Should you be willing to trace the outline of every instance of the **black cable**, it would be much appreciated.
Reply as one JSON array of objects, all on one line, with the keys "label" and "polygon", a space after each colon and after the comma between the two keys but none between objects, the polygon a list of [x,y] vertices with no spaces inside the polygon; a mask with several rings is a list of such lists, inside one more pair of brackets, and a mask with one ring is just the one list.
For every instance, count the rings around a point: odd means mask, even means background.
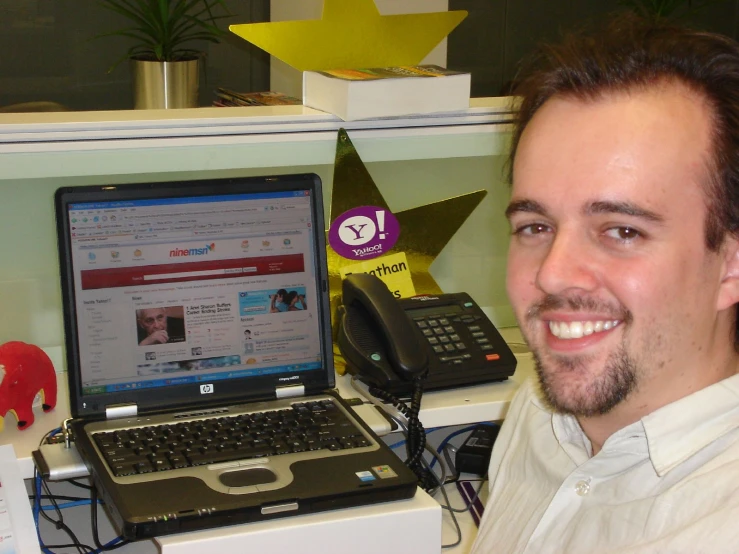
[{"label": "black cable", "polygon": [[97,516],[98,508],[98,495],[97,490],[93,485],[91,488],[91,513],[92,535],[93,540],[97,548],[101,551],[111,551],[122,547],[132,542],[122,538],[121,542],[111,546],[107,546],[102,544],[99,538],[98,527],[98,520]]},{"label": "black cable", "polygon": [[[45,496],[50,500],[60,518],[59,520],[55,520],[48,515],[45,510],[40,510],[39,515],[52,524],[58,530],[64,531],[73,543],[72,547],[76,548],[79,553],[91,552],[96,549],[82,543],[76,536],[74,532],[64,523],[60,510],[56,502],[55,497],[50,491],[46,482],[40,479],[36,468],[34,468],[34,492],[38,497],[39,500]],[[37,484],[41,480],[41,485],[48,494],[43,496]],[[41,542],[45,549],[53,548],[62,548],[59,545],[53,546],[46,545],[42,540]],[[34,501],[37,499],[34,495]],[[62,546],[68,548],[71,546]]]},{"label": "black cable", "polygon": [[79,553],[80,549],[81,548],[87,549],[83,552],[93,552],[96,550],[90,546],[79,544],[81,545],[69,544],[45,544],[44,547],[46,549],[59,548],[57,549],[66,548],[77,548]]},{"label": "black cable", "polygon": [[[428,463],[427,466],[439,485],[434,491],[430,493],[433,497],[439,490],[444,498],[445,505],[440,503],[441,508],[448,511],[455,527],[457,535],[457,539],[454,543],[446,545],[441,545],[443,549],[455,547],[461,543],[462,537],[462,532],[459,523],[454,514],[469,512],[482,491],[484,486],[488,479],[485,477],[479,479],[480,484],[474,494],[466,504],[464,508],[453,508],[445,488],[446,485],[460,481],[459,477],[459,473],[448,454],[448,449],[454,448],[449,444],[445,444],[442,450],[445,455],[446,463],[434,449],[427,446],[428,451],[436,461],[441,469],[441,476],[437,476]],[[446,479],[447,468],[451,471],[454,477],[450,479]],[[474,480],[463,480],[469,482]]]},{"label": "black cable", "polygon": [[[49,516],[44,509],[39,510],[39,515],[49,522],[54,525],[55,529],[64,531],[71,540],[73,544],[69,545],[47,545],[41,541],[45,549],[54,548],[76,548],[80,554],[94,551],[95,549],[82,543],[71,529],[71,528],[64,523],[62,514],[57,503],[56,498],[49,489],[46,481],[39,477],[37,468],[34,468],[34,492],[33,499],[35,503],[38,498],[39,506],[42,499],[49,500],[60,518],[56,520]],[[52,429],[44,435],[39,442],[39,448],[51,437],[55,435],[63,429],[61,428]],[[47,494],[43,495],[38,487],[39,480]],[[38,522],[36,524],[38,528]]]},{"label": "black cable", "polygon": [[452,477],[444,481],[444,484],[458,482],[460,474],[450,456],[449,451],[455,447],[447,443],[442,449],[442,452],[446,461],[447,466],[451,469]]},{"label": "black cable", "polygon": [[[433,498],[440,491],[444,499],[445,505],[439,501],[441,508],[448,511],[454,525],[457,539],[453,544],[442,545],[442,549],[452,548],[460,544],[462,539],[462,532],[459,523],[454,514],[468,512],[478,497],[483,488],[487,478],[477,479],[465,479],[466,482],[479,481],[480,484],[472,497],[466,507],[461,509],[452,507],[451,502],[444,486],[459,481],[459,473],[448,455],[448,449],[454,448],[449,444],[445,444],[443,450],[446,459],[446,463],[430,444],[425,446],[425,450],[431,454],[434,462],[438,463],[441,472],[440,476],[435,473],[430,464],[424,458],[422,461],[428,472],[436,482],[436,486],[426,490]],[[400,427],[407,440],[408,434],[408,430],[405,424],[399,418],[393,417],[393,419]],[[455,476],[451,479],[447,479],[447,468],[452,471]],[[402,413],[402,409],[397,407]]]},{"label": "black cable", "polygon": [[392,405],[400,411],[407,419],[408,434],[406,443],[407,453],[406,465],[412,470],[418,479],[419,485],[426,491],[432,490],[437,486],[436,480],[431,474],[432,472],[423,464],[423,454],[425,450],[426,440],[425,430],[418,416],[422,397],[425,372],[413,378],[413,388],[410,408],[406,403],[390,393],[373,385],[368,388],[369,393]]},{"label": "black cable", "polygon": [[92,534],[93,540],[97,548],[101,550],[103,549],[103,545],[101,543],[99,539],[98,531],[97,512],[97,503],[98,497],[96,488],[92,486],[91,493],[91,516]]},{"label": "black cable", "polygon": [[472,507],[475,501],[478,499],[487,479],[481,479],[480,484],[474,494],[464,508],[452,508],[450,504],[448,507],[441,506],[443,509],[447,509],[451,512],[462,513],[469,511]]},{"label": "black cable", "polygon": [[[442,508],[451,511],[449,512],[464,513],[470,511],[474,503],[479,497],[484,485],[487,480],[487,476],[485,476],[479,480],[480,484],[474,494],[466,504],[465,507],[460,509],[452,508],[451,503],[447,506],[442,506]],[[442,478],[444,484],[450,484],[459,482],[460,472],[458,471],[449,454],[449,450],[455,448],[450,444],[445,444],[442,450],[448,467],[452,470],[453,477],[444,481]],[[471,480],[465,480],[463,481],[471,482]]]},{"label": "black cable", "polygon": [[451,518],[454,525],[457,536],[457,540],[453,543],[445,545],[442,545],[442,549],[453,548],[460,544],[462,540],[462,533],[461,528],[453,510],[451,508],[451,504],[445,489],[444,486],[444,479],[446,474],[446,470],[443,462],[438,454],[433,448],[429,448],[428,450],[436,461],[438,462],[442,472],[441,477],[437,476],[430,468],[430,465],[423,458],[423,463],[428,468],[428,472],[436,482],[438,485],[433,494],[440,490],[446,504],[446,507],[440,503],[442,509],[449,508]]},{"label": "black cable", "polygon": [[92,486],[82,483],[81,483],[73,479],[69,479],[65,481],[77,487],[82,488],[86,490],[92,490]]},{"label": "black cable", "polygon": [[90,547],[81,543],[74,532],[64,522],[62,513],[54,496],[51,492],[46,481],[42,479],[42,487],[46,492],[53,507],[58,516],[58,520],[54,520],[45,513],[45,510],[41,510],[40,515],[55,525],[56,530],[63,530],[70,538],[76,546],[75,546],[80,554],[83,554],[83,548],[85,548],[89,551],[95,550]]},{"label": "black cable", "polygon": [[[49,500],[54,497],[58,501],[60,500],[72,502],[81,501],[88,501],[89,498],[61,495],[41,495],[38,497],[42,500]],[[35,497],[35,495],[31,494],[28,496],[29,500],[33,500]]]}]

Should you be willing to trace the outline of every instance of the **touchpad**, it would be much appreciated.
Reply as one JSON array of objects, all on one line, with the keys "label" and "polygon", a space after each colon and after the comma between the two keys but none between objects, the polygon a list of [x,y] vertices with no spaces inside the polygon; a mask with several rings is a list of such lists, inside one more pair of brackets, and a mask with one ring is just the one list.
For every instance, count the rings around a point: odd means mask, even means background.
[{"label": "touchpad", "polygon": [[219,479],[221,483],[229,487],[238,487],[251,486],[275,482],[278,477],[271,471],[264,468],[250,468],[246,469],[226,472],[220,474]]}]

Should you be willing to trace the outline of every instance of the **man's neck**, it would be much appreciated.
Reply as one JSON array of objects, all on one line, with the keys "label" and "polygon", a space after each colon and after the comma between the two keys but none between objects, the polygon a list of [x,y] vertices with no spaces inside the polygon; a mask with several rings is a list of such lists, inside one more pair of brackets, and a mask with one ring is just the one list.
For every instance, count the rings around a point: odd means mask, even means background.
[{"label": "man's neck", "polygon": [[637,421],[655,411],[678,400],[739,373],[739,356],[732,348],[731,352],[712,360],[706,360],[704,372],[693,372],[691,380],[684,375],[670,380],[680,384],[679,388],[664,386],[667,378],[663,375],[658,378],[644,378],[635,391],[626,399],[606,414],[587,417],[578,415],[577,419],[583,431],[591,443],[593,456],[599,452],[608,438],[617,431]]}]

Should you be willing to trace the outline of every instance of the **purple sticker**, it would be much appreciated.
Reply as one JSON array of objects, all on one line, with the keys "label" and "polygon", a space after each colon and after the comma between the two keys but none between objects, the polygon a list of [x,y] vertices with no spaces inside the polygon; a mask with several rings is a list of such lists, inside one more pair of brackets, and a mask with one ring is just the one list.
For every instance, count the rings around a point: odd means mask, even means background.
[{"label": "purple sticker", "polygon": [[370,259],[386,254],[394,246],[398,239],[400,228],[397,220],[391,212],[383,208],[371,206],[361,206],[347,211],[340,215],[331,226],[328,237],[330,246],[342,257],[355,260]]}]

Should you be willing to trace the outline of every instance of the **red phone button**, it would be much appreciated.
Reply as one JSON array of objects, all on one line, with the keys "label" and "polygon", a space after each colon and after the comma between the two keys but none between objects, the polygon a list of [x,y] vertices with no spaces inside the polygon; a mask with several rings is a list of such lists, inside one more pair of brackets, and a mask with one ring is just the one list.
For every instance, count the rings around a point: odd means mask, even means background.
[{"label": "red phone button", "polygon": [[488,361],[492,361],[500,359],[500,358],[499,354],[495,354],[487,354],[486,356],[486,360]]}]

